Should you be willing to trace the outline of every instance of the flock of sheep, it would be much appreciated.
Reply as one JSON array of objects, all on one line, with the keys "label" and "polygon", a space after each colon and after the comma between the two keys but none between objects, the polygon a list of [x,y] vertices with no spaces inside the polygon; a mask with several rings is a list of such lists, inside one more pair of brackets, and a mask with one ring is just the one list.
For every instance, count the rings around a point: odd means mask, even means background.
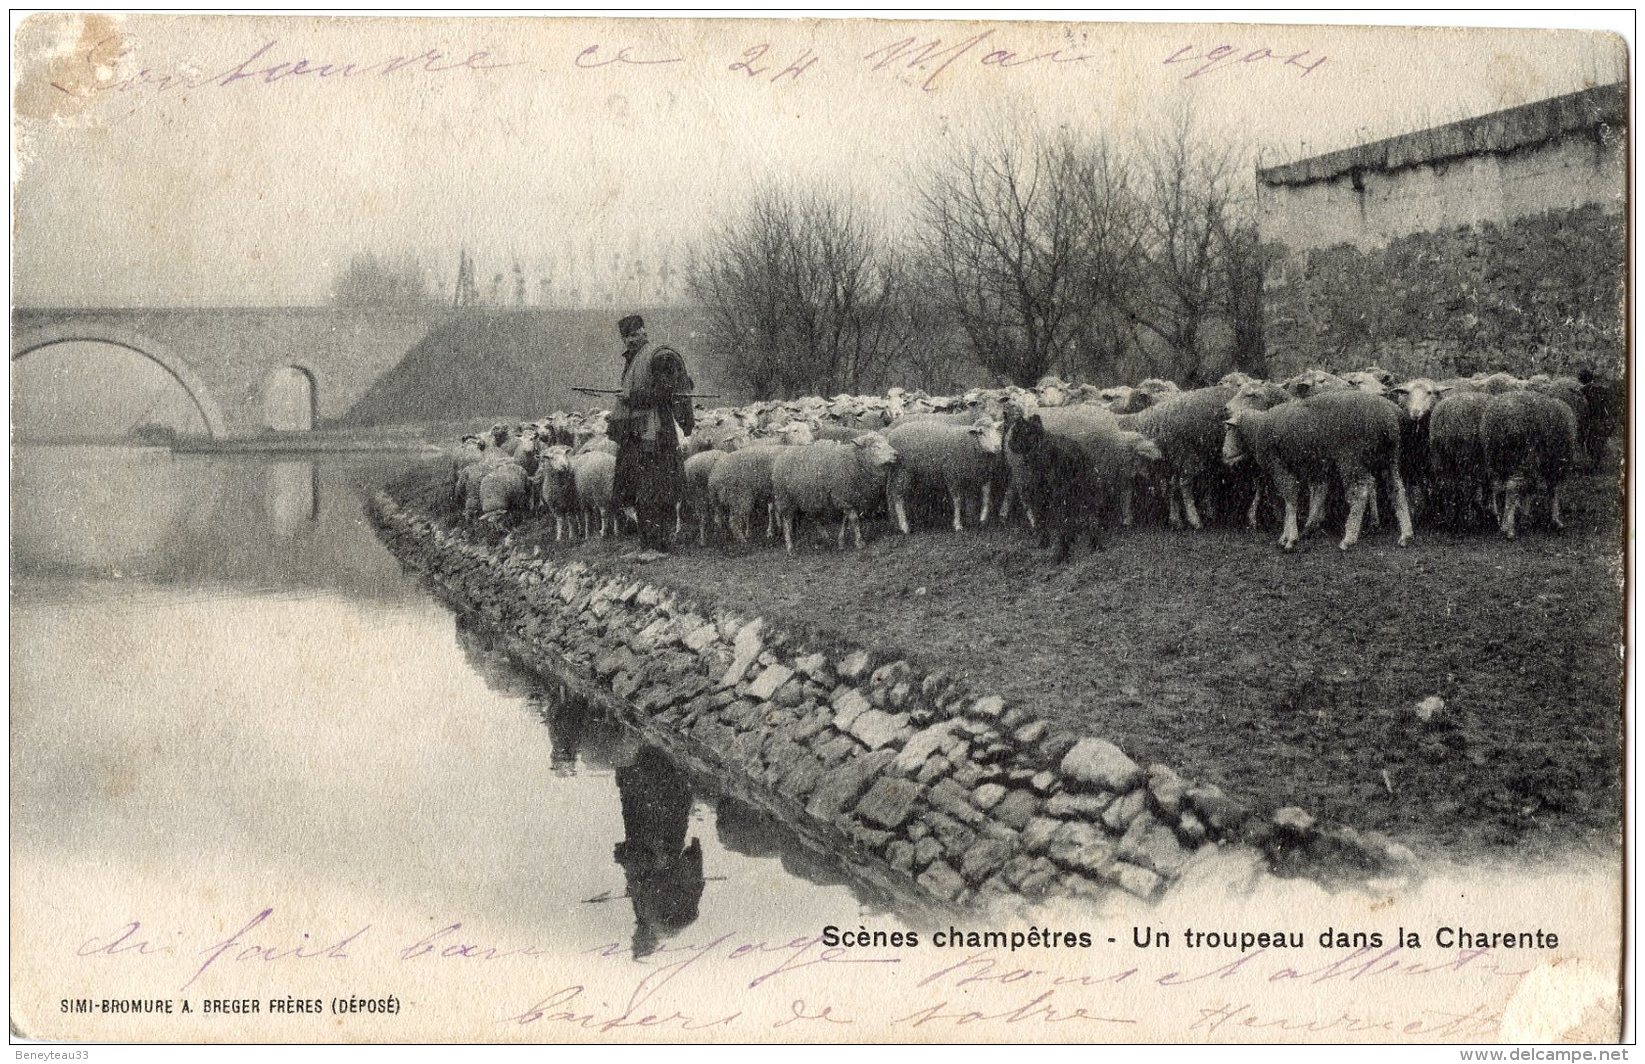
[{"label": "flock of sheep", "polygon": [[[1112,524],[1132,525],[1152,499],[1171,526],[1200,528],[1206,511],[1258,527],[1265,505],[1283,505],[1281,546],[1289,550],[1324,521],[1332,498],[1345,510],[1342,550],[1355,544],[1367,513],[1377,525],[1383,501],[1392,509],[1402,547],[1413,536],[1413,508],[1423,519],[1463,528],[1491,520],[1511,540],[1520,514],[1537,504],[1553,528],[1563,528],[1559,486],[1583,453],[1596,460],[1605,424],[1598,391],[1573,377],[1491,375],[1401,382],[1374,368],[1340,375],[1314,369],[1275,383],[1233,373],[1214,386],[1187,390],[1162,379],[1103,389],[1046,378],[1037,388],[975,389],[961,396],[937,397],[893,388],[884,396],[815,397],[701,411],[693,434],[681,438],[686,483],[675,535],[692,521],[699,544],[721,529],[742,543],[754,538],[756,517],[792,551],[797,517],[839,518],[838,544],[862,543],[860,519],[883,511],[907,534],[911,499],[941,499],[944,523],[1007,519],[1018,504],[1046,547],[1055,534],[1060,560],[1083,535],[1098,549]],[[464,438],[452,471],[453,496],[466,513],[489,521],[536,510],[554,517],[556,538],[614,534],[624,522],[611,503],[616,446],[605,437],[605,410],[556,413],[540,421]]]}]

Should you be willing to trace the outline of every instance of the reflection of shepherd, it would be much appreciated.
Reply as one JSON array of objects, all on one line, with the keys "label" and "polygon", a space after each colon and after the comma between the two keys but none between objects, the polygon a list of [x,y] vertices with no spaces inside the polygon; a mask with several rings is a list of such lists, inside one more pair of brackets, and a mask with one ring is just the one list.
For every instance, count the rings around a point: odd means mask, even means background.
[{"label": "reflection of shepherd", "polygon": [[675,398],[680,393],[690,393],[694,384],[679,353],[666,345],[650,345],[642,317],[630,314],[619,321],[619,332],[625,342],[624,363],[620,387],[608,425],[609,435],[619,444],[614,485],[614,503],[619,508],[633,506],[639,519],[642,543],[651,549],[666,550],[671,542],[675,507],[682,497],[683,469],[676,426],[688,435],[695,425],[690,399]]},{"label": "reflection of shepherd", "polygon": [[618,768],[615,772],[626,838],[615,846],[614,858],[623,868],[636,919],[633,949],[635,959],[655,952],[662,937],[676,933],[695,921],[705,884],[700,841],[695,838],[685,843],[693,795],[685,777],[655,747],[642,747],[632,763]]},{"label": "reflection of shepherd", "polygon": [[550,766],[554,776],[576,776],[576,762],[589,715],[589,708],[586,702],[562,687],[559,698],[555,699],[545,713],[551,740]]}]

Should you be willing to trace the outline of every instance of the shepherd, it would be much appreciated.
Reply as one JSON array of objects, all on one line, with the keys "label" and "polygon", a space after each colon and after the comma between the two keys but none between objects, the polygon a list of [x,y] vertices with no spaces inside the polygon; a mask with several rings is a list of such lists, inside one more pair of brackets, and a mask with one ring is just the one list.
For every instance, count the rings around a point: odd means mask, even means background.
[{"label": "shepherd", "polygon": [[690,434],[695,425],[691,400],[679,395],[693,391],[694,383],[679,352],[664,344],[650,344],[642,316],[633,313],[618,321],[618,331],[625,345],[623,370],[607,433],[618,445],[613,495],[616,507],[632,507],[637,515],[643,547],[665,553],[671,546],[676,507],[683,495],[684,477],[679,445],[680,434]]}]

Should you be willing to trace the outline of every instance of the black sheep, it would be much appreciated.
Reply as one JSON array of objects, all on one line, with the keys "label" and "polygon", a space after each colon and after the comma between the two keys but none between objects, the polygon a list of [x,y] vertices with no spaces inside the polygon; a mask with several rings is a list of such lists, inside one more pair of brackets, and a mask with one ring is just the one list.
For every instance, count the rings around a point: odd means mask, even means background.
[{"label": "black sheep", "polygon": [[1039,546],[1050,546],[1052,529],[1057,531],[1057,562],[1067,561],[1074,540],[1082,528],[1087,531],[1091,548],[1103,550],[1103,531],[1107,516],[1103,503],[1108,493],[1099,491],[1094,479],[1090,456],[1079,444],[1068,438],[1047,432],[1040,417],[1034,415],[1013,421],[1009,429],[1008,448],[1023,458],[1029,477],[1026,493],[1033,508],[1039,515]]}]

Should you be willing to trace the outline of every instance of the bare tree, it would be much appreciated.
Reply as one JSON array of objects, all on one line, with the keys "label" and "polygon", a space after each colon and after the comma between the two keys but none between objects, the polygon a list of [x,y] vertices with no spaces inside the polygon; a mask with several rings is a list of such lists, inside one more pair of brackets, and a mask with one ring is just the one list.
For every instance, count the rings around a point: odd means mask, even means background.
[{"label": "bare tree", "polygon": [[690,293],[708,315],[711,341],[724,352],[733,376],[757,397],[843,391],[858,392],[881,381],[888,369],[916,339],[917,320],[910,315],[908,269],[864,213],[842,195],[769,186],[756,192],[741,212],[721,226],[692,258],[686,282]]},{"label": "bare tree", "polygon": [[1125,310],[1140,281],[1147,233],[1146,205],[1136,192],[1132,161],[1104,139],[1087,142],[1064,141],[1064,177],[1074,185],[1077,207],[1075,251],[1076,270],[1072,290],[1077,322],[1059,368],[1064,377],[1110,375],[1127,354],[1136,349],[1136,327]]},{"label": "bare tree", "polygon": [[[1203,347],[1207,325],[1217,317],[1251,312],[1248,269],[1254,263],[1255,239],[1248,217],[1249,197],[1243,191],[1249,183],[1249,167],[1231,144],[1211,145],[1198,136],[1192,111],[1184,106],[1143,146],[1141,164],[1145,227],[1141,273],[1126,302],[1131,318],[1168,345],[1173,363],[1171,375],[1189,383],[1201,383],[1207,354]],[[1242,285],[1240,298],[1232,296],[1232,283]]]},{"label": "bare tree", "polygon": [[964,330],[981,365],[1020,384],[1032,384],[1051,370],[1068,371],[1085,299],[1094,278],[1082,265],[1089,212],[1080,180],[1088,161],[1069,135],[1021,134],[1007,129],[982,142],[965,145],[947,157],[919,186],[926,258],[945,307]]}]

